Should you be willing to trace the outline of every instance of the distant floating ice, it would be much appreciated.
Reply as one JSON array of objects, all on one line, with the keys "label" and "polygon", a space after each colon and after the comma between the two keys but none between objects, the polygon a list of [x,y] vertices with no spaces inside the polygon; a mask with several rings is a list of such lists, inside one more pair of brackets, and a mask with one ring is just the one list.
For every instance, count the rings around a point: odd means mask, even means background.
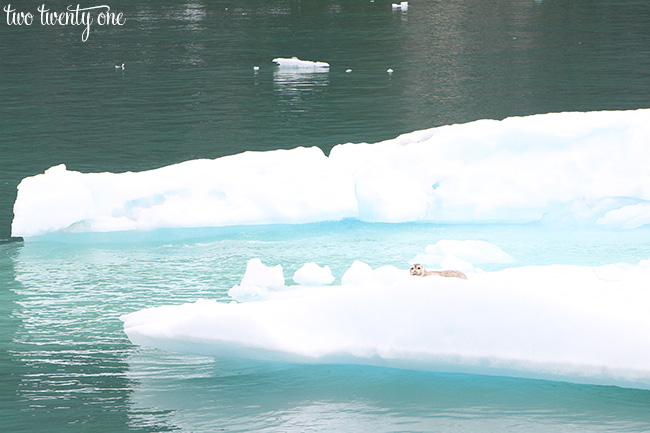
[{"label": "distant floating ice", "polygon": [[394,72],[392,68],[388,68],[386,72],[389,74],[392,74]]},{"label": "distant floating ice", "polygon": [[125,68],[125,64],[123,63],[120,65],[115,65],[115,69],[119,69],[124,70]]},{"label": "distant floating ice", "polygon": [[352,71],[352,69],[346,69],[345,73],[346,72],[347,73],[351,73]]},{"label": "distant floating ice", "polygon": [[324,70],[329,69],[329,63],[323,62],[302,60],[295,57],[290,58],[276,58],[272,61],[277,64],[280,68],[293,69]]},{"label": "distant floating ice", "polygon": [[401,9],[402,11],[406,11],[408,8],[408,3],[407,1],[403,1],[399,3],[393,3],[392,5],[392,9]]},{"label": "distant floating ice", "polygon": [[255,71],[259,71],[260,67],[259,69],[259,66],[254,66],[253,69]]}]

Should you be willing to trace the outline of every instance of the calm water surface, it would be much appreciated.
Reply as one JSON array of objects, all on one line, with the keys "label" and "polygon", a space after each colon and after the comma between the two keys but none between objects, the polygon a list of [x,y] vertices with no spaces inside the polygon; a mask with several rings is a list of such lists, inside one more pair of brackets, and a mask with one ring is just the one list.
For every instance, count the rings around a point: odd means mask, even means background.
[{"label": "calm water surface", "polygon": [[[650,103],[650,3],[643,1],[577,0],[411,1],[408,12],[392,11],[388,1],[148,1],[106,3],[127,16],[124,27],[95,28],[84,44],[78,27],[9,27],[0,19],[0,239],[8,239],[18,181],[62,162],[79,171],[145,170],[196,158],[213,158],[242,151],[314,146],[328,150],[338,143],[383,140],[414,130],[478,119],[561,111],[648,108]],[[39,245],[0,243],[0,415],[5,431],[121,432],[126,431],[650,431],[650,392],[639,390],[345,366],[297,366],[245,363],[168,354],[132,346],[121,331],[120,314],[148,306],[193,301],[200,297],[225,299],[227,289],[240,281],[247,258],[258,256],[294,270],[307,260],[295,251],[316,251],[314,258],[340,272],[356,257],[374,265],[401,264],[441,237],[471,238],[478,234],[497,243],[523,263],[603,264],[618,261],[633,263],[649,256],[646,230],[623,234],[611,233],[601,240],[575,233],[562,245],[545,244],[541,256],[525,239],[497,230],[429,227],[432,241],[409,245],[402,231],[373,226],[349,227],[324,225],[315,230],[269,229],[200,233],[191,241],[162,242],[144,239],[111,245],[105,238],[73,244],[47,243]],[[329,73],[296,75],[277,72],[270,59],[292,56],[331,63]],[[43,2],[21,1],[17,9],[34,11]],[[386,255],[387,247],[401,241],[399,257]],[[70,3],[55,1],[46,3],[53,10],[62,10]]]},{"label": "calm water surface", "polygon": [[[61,162],[78,171],[120,171],[148,169],[196,158],[212,158],[248,150],[319,146],[326,150],[344,142],[374,142],[419,129],[480,119],[561,111],[650,108],[650,4],[642,0],[608,1],[512,0],[414,1],[406,13],[391,10],[390,1],[335,1],[165,1],[112,1],[111,7],[126,14],[124,27],[96,27],[84,44],[79,27],[0,26],[0,238],[8,236],[16,185],[20,180]],[[298,77],[275,72],[271,59],[292,56],[331,63],[330,73]],[[33,11],[43,2],[23,1],[19,8]],[[67,2],[48,2],[52,10],[63,9]],[[127,66],[124,71],[113,68],[122,62]]]},{"label": "calm water surface", "polygon": [[[3,382],[1,392],[3,417],[15,431],[41,431],[44,422],[57,427],[56,431],[179,431],[198,432],[229,431],[515,431],[646,431],[650,426],[650,391],[527,380],[443,374],[356,366],[332,366],[280,365],[170,354],[131,345],[122,331],[119,315],[147,307],[188,302],[203,298],[228,300],[227,290],[242,279],[247,259],[260,256],[266,264],[282,264],[289,284],[291,275],[307,260],[330,265],[338,280],[356,258],[375,266],[391,264],[403,267],[430,242],[440,239],[482,238],[499,244],[517,259],[517,265],[555,263],[598,265],[616,257],[633,261],[650,256],[649,233],[644,229],[619,236],[615,231],[596,240],[589,232],[562,236],[566,243],[554,246],[545,232],[515,227],[437,227],[414,224],[396,225],[318,223],[304,227],[240,228],[182,241],[143,240],[120,243],[77,243],[43,242],[16,247],[12,244],[0,245],[4,291],[0,294],[2,309]],[[617,247],[617,239],[635,253]]]}]

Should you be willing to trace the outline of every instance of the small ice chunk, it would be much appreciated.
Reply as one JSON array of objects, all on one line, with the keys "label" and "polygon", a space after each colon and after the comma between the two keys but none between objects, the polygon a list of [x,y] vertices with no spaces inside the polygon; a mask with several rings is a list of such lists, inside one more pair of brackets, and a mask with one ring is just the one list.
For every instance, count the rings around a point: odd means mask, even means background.
[{"label": "small ice chunk", "polygon": [[260,258],[255,258],[248,261],[245,274],[240,284],[242,286],[248,286],[263,287],[271,289],[279,289],[285,286],[285,280],[282,266],[278,265],[271,267],[264,265]]},{"label": "small ice chunk", "polygon": [[512,263],[516,260],[496,245],[485,241],[477,240],[453,240],[443,239],[432,245],[428,245],[425,249],[425,253],[433,257],[443,257],[449,255],[455,256],[463,260],[474,264],[497,263]]},{"label": "small ice chunk", "polygon": [[293,280],[298,284],[306,286],[318,286],[331,284],[335,278],[332,273],[329,266],[322,267],[312,262],[305,264],[293,274]]},{"label": "small ice chunk", "polygon": [[259,66],[254,66],[253,69],[255,71],[259,71],[260,67],[259,69]]},{"label": "small ice chunk", "polygon": [[381,266],[373,270],[371,266],[359,260],[355,260],[349,269],[346,271],[341,280],[342,285],[379,285],[392,284],[399,281],[405,277],[409,277],[408,271],[391,265]]},{"label": "small ice chunk", "polygon": [[389,74],[392,74],[394,72],[392,68],[388,68],[386,72]]},{"label": "small ice chunk", "polygon": [[403,1],[399,3],[392,3],[392,9],[401,9],[402,11],[406,11],[408,8],[408,3],[407,1]]},{"label": "small ice chunk", "polygon": [[260,258],[255,258],[248,261],[245,274],[240,284],[231,288],[228,293],[234,300],[242,302],[266,299],[270,297],[273,291],[281,290],[285,288],[285,282],[282,265],[278,265],[271,267],[264,265]]},{"label": "small ice chunk", "polygon": [[411,263],[418,263],[428,266],[445,269],[452,269],[459,270],[463,272],[476,272],[476,264],[512,263],[516,260],[497,246],[488,242],[477,240],[440,240],[436,244],[428,245],[425,249],[425,253],[417,254],[411,261]]},{"label": "small ice chunk", "polygon": [[471,263],[467,261],[452,255],[449,255],[444,257],[440,264],[441,269],[446,270],[455,270],[467,273],[476,271],[476,269]]},{"label": "small ice chunk", "polygon": [[295,57],[290,58],[276,58],[272,61],[277,64],[280,68],[303,69],[326,69],[330,67],[329,63],[317,61],[310,61],[298,59],[299,58]]},{"label": "small ice chunk", "polygon": [[341,280],[342,285],[360,285],[372,274],[372,270],[371,266],[359,260],[355,260],[351,266],[344,274]]},{"label": "small ice chunk", "polygon": [[345,73],[346,72],[347,73],[351,73],[352,71],[352,69],[348,69],[350,68],[346,69]]}]

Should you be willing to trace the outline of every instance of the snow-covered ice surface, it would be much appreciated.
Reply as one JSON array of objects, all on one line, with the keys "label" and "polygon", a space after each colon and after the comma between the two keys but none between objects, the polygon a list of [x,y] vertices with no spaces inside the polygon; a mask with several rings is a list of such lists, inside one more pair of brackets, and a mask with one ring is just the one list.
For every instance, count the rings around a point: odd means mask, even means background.
[{"label": "snow-covered ice surface", "polygon": [[334,282],[335,278],[331,271],[330,267],[327,265],[322,267],[312,262],[311,262],[305,264],[293,274],[293,281],[298,284],[306,286],[317,286],[330,284]]},{"label": "snow-covered ice surface", "polygon": [[209,160],[194,160],[140,173],[81,173],[68,170],[62,164],[19,183],[11,234],[28,239],[50,233],[75,232],[102,232],[277,223],[294,224],[352,218],[370,222],[501,223],[515,224],[537,222],[558,226],[594,226],[612,228],[634,228],[650,224],[650,109],[643,110],[578,113],[557,113],[493,120],[485,120],[418,131],[379,143],[351,143],[335,146],[328,157],[316,147],[262,152],[250,152]]},{"label": "snow-covered ice surface", "polygon": [[[167,350],[213,356],[302,363],[346,363],[439,371],[561,380],[584,383],[650,388],[650,290],[650,259],[634,265],[615,264],[595,267],[562,265],[517,267],[491,272],[470,272],[467,280],[432,276],[423,278],[410,276],[407,269],[385,266],[374,269],[360,261],[355,262],[343,276],[339,285],[282,285],[281,267],[266,267],[260,260],[251,260],[241,283],[230,290],[231,303],[200,299],[194,303],[146,309],[122,316],[125,331],[133,343]],[[305,273],[320,279],[321,267],[311,267]],[[488,243],[483,252],[496,251]]]},{"label": "snow-covered ice surface", "polygon": [[356,203],[352,178],[330,163],[320,149],[313,147],[267,152],[247,152],[214,160],[194,160],[154,170],[136,173],[99,173],[85,174],[67,170],[63,164],[50,168],[44,174],[24,179],[19,186],[19,194],[14,207],[15,216],[12,226],[14,236],[28,237],[55,232],[93,232],[135,230],[151,230],[161,228],[200,227],[272,223],[301,223],[323,220],[336,220],[356,214]]}]

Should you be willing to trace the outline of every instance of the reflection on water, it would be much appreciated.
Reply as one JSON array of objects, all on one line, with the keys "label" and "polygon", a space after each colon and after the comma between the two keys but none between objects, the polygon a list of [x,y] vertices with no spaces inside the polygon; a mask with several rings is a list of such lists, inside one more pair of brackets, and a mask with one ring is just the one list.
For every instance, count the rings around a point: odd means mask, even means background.
[{"label": "reflection on water", "polygon": [[185,46],[186,52],[186,56],[182,59],[185,64],[192,66],[197,66],[204,65],[205,61],[203,57],[205,51],[205,47],[201,44],[194,43],[190,43]]},{"label": "reflection on water", "polygon": [[[11,342],[8,346],[8,360],[3,360],[2,371],[11,371],[18,378],[12,387],[16,397],[10,402],[16,406],[11,416],[3,417],[4,428],[17,432],[17,425],[48,426],[54,431],[119,431],[126,419],[123,409],[128,390],[125,372],[124,355],[131,349],[125,344],[125,339],[111,327],[111,321],[120,305],[114,301],[121,297],[117,290],[105,290],[102,283],[110,276],[106,269],[99,269],[90,259],[76,269],[77,262],[70,256],[51,258],[49,249],[29,251],[21,247],[13,262],[16,277],[8,287],[8,291],[1,294],[3,304],[12,298],[10,317],[15,326],[10,329],[3,328],[3,332],[10,332]],[[12,390],[3,389],[3,394]]]},{"label": "reflection on water", "polygon": [[319,93],[323,92],[329,84],[329,69],[309,71],[308,72],[297,69],[290,69],[276,68],[273,74],[274,91],[279,95],[279,103],[294,106],[296,110],[308,110],[312,107],[306,104],[301,104],[317,97]]},{"label": "reflection on water", "polygon": [[135,350],[124,334],[118,317],[123,313],[153,305],[193,301],[200,297],[220,298],[215,286],[220,280],[224,265],[214,264],[212,255],[205,257],[201,247],[189,249],[183,244],[175,245],[139,246],[134,248],[78,246],[56,244],[24,245],[17,243],[3,246],[12,253],[0,259],[0,277],[8,279],[7,290],[0,293],[3,310],[3,333],[9,341],[2,346],[7,349],[7,357],[0,359],[2,372],[11,372],[13,380],[3,380],[0,394],[7,416],[3,416],[3,427],[10,431],[18,431],[21,425],[41,426],[46,422],[54,431],[107,432],[126,431],[128,401],[131,389],[126,357]]},{"label": "reflection on water", "polygon": [[[566,431],[625,431],[646,426],[650,421],[646,408],[650,400],[650,392],[549,382],[460,375],[452,375],[352,366],[314,366],[259,363],[163,354],[153,350],[143,349],[128,357],[129,369],[128,376],[133,386],[129,401],[130,426],[141,427],[155,423],[166,428],[197,432],[223,431],[275,431],[294,432],[310,430],[323,431],[385,432],[398,431],[421,432],[440,431],[518,431],[530,429],[541,432]],[[152,409],[159,416],[154,422],[151,415]],[[573,416],[580,412],[579,420]]]},{"label": "reflection on water", "polygon": [[198,22],[206,18],[206,12],[202,4],[195,2],[189,2],[184,5],[184,8],[182,16],[184,21],[193,22]]}]

